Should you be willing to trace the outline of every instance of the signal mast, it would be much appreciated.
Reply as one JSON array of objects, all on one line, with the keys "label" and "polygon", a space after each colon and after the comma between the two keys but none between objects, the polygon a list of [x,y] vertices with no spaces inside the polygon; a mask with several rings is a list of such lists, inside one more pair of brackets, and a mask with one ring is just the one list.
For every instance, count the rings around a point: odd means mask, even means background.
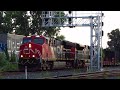
[{"label": "signal mast", "polygon": [[99,11],[96,13],[76,14],[81,12],[79,11],[64,11],[68,14],[64,15],[63,16],[63,11],[42,11],[42,16],[41,14],[42,22],[42,27],[68,27],[72,28],[77,27],[90,27],[90,71],[100,71],[102,67],[101,58],[102,60],[101,56],[102,57],[100,53],[101,53],[101,49],[99,48],[102,48],[102,33],[103,35],[102,27],[103,25],[102,18],[104,14],[103,15],[102,11]]}]

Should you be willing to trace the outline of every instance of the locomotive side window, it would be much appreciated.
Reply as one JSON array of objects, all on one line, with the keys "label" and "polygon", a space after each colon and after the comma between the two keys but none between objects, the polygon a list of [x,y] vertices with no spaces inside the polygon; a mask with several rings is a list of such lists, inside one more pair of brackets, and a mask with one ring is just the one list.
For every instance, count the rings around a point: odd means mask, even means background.
[{"label": "locomotive side window", "polygon": [[24,44],[25,43],[31,42],[31,38],[24,38],[22,43]]},{"label": "locomotive side window", "polygon": [[41,46],[44,42],[44,39],[42,38],[34,38],[33,42],[37,44],[41,44]]}]

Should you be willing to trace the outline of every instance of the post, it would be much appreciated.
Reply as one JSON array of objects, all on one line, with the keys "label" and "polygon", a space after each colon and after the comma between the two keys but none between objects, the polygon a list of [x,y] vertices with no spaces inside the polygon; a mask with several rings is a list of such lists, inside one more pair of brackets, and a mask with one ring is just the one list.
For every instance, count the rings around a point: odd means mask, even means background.
[{"label": "post", "polygon": [[75,44],[75,61],[74,59],[75,63],[74,61],[75,68],[76,66],[77,58],[76,53],[77,49],[76,51],[76,42]]},{"label": "post", "polygon": [[93,69],[93,18],[90,18],[90,71],[94,70]]},{"label": "post", "polygon": [[[17,48],[15,47],[17,46],[16,43],[16,37],[15,30],[13,31],[14,33],[14,50],[15,58],[17,56],[16,51]],[[17,58],[16,61],[14,62],[17,62]]]},{"label": "post", "polygon": [[76,42],[75,44],[75,61],[76,59]]},{"label": "post", "polygon": [[27,80],[27,66],[25,66],[25,76]]}]

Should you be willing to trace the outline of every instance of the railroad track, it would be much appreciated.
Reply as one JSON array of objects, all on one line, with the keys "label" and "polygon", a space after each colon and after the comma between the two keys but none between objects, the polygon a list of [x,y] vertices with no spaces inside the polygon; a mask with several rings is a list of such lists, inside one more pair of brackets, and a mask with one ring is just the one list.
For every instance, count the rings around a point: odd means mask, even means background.
[{"label": "railroad track", "polygon": [[77,74],[69,75],[57,76],[51,77],[41,78],[44,79],[103,79],[107,77],[118,76],[120,76],[120,70],[106,70],[106,71],[92,72],[81,73]]},{"label": "railroad track", "polygon": [[[44,71],[28,72],[27,75],[28,79],[88,79],[95,78],[99,79],[99,78],[103,79],[109,76],[120,76],[120,67],[116,67],[112,68],[113,67],[109,68],[102,68],[105,70],[101,72],[86,72],[86,70],[82,69],[72,69],[68,68],[70,69],[65,68],[67,69],[63,68],[57,68],[53,70],[48,71]],[[6,79],[25,79],[25,75],[26,77],[24,70],[23,72],[15,71],[8,71],[10,72],[6,72],[2,73],[3,78]]]}]

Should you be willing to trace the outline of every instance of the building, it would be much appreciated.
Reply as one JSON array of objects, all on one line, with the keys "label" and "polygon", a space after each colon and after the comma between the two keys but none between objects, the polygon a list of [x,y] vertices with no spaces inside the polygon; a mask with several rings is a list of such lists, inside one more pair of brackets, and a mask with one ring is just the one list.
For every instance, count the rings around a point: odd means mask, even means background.
[{"label": "building", "polygon": [[8,48],[8,52],[9,54],[14,51],[16,55],[17,54],[19,53],[19,48],[22,43],[22,38],[23,40],[24,35],[8,34],[10,33],[6,34],[0,34],[0,52],[4,51],[3,50],[3,48],[7,47]]}]

